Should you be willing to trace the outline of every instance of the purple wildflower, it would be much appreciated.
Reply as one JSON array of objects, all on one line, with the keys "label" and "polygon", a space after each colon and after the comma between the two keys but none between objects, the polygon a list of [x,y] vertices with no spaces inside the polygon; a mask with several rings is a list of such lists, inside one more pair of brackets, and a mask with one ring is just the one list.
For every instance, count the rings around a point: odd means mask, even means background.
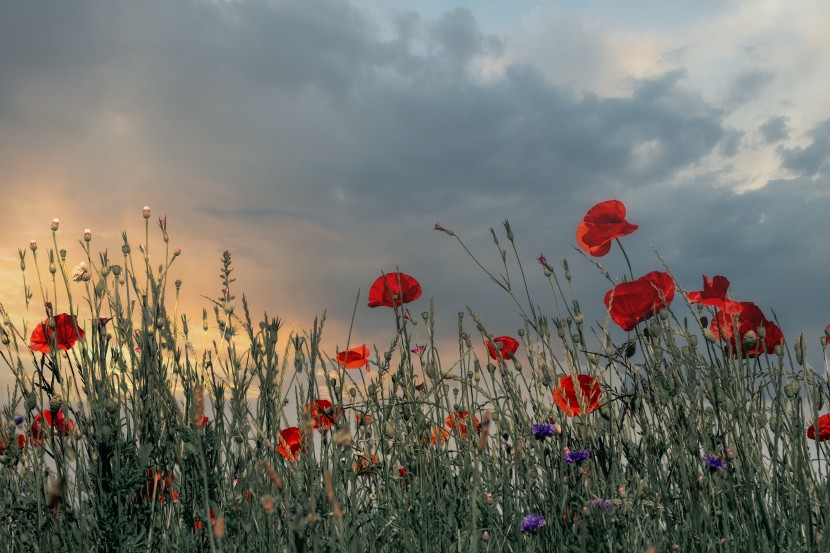
[{"label": "purple wildflower", "polygon": [[598,511],[600,510],[611,511],[613,507],[613,503],[609,500],[604,500],[599,498],[595,498],[588,502],[589,507],[593,509]]},{"label": "purple wildflower", "polygon": [[708,467],[710,472],[716,472],[726,468],[727,464],[725,460],[718,456],[706,453],[703,457],[704,462]]},{"label": "purple wildflower", "polygon": [[540,254],[540,255],[537,259],[537,261],[541,264],[546,265],[547,263],[546,257],[542,254]]},{"label": "purple wildflower", "polygon": [[521,523],[521,533],[535,533],[539,531],[542,527],[546,526],[546,522],[543,516],[534,514],[529,514],[524,517]]},{"label": "purple wildflower", "polygon": [[22,416],[19,415],[14,417],[14,421],[16,425],[19,425],[25,422],[25,418]]},{"label": "purple wildflower", "polygon": [[566,450],[564,457],[565,462],[569,464],[580,464],[584,461],[590,458],[591,454],[589,450],[582,450],[574,451]]},{"label": "purple wildflower", "polygon": [[415,348],[411,349],[411,352],[416,354],[419,355],[423,354],[426,349],[426,345],[417,345]]},{"label": "purple wildflower", "polygon": [[551,424],[532,424],[531,427],[535,439],[539,440],[543,440],[548,437],[552,437],[557,435],[557,429],[555,425]]}]

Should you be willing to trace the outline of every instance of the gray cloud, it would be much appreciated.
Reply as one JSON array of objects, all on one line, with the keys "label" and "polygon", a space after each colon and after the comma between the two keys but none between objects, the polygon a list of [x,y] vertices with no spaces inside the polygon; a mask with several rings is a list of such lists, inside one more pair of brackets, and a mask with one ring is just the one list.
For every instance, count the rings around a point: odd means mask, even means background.
[{"label": "gray cloud", "polygon": [[807,147],[781,148],[778,151],[782,161],[781,166],[801,176],[812,177],[826,173],[830,160],[830,118],[818,124],[806,135],[813,140]]},{"label": "gray cloud", "polygon": [[790,134],[789,117],[780,115],[772,116],[759,126],[758,131],[765,144],[771,144],[789,139]]},{"label": "gray cloud", "polygon": [[759,68],[755,68],[736,75],[728,82],[723,102],[728,108],[734,108],[755,100],[758,98],[763,89],[774,81],[775,74],[769,71]]}]

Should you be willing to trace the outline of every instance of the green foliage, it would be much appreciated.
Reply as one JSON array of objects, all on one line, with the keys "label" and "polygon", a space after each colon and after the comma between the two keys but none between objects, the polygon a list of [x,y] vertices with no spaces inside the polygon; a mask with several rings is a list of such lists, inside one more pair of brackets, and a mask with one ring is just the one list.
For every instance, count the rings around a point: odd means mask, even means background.
[{"label": "green foliage", "polygon": [[[281,320],[267,317],[254,324],[243,295],[241,317],[236,310],[230,253],[221,256],[222,293],[213,303],[214,326],[203,313],[202,335],[177,311],[180,281],[170,291],[168,273],[179,252],[170,252],[163,222],[164,257],[158,271],[150,263],[149,228],[137,255],[124,235],[123,260],[93,259],[89,240],[82,242],[90,278],[74,281],[55,240],[49,256],[56,269],[43,279],[34,247],[30,259],[49,318],[62,311],[75,315],[87,334],[70,349],[42,354],[28,350],[30,327],[18,328],[4,312],[2,359],[16,381],[2,413],[0,471],[0,549],[10,551],[645,551],[649,546],[668,551],[814,551],[822,548],[828,499],[826,446],[804,437],[830,391],[824,377],[805,363],[802,340],[796,365],[787,354],[737,359],[704,335],[697,307],[682,316],[678,307],[628,333],[588,327],[571,290],[572,271],[565,265],[565,287],[546,260],[542,266],[552,292],[551,314],[526,291],[527,304],[513,293],[507,254],[493,234],[505,270],[501,278],[488,274],[518,306],[522,362],[478,358],[472,347],[494,338],[474,311],[458,313],[458,356],[448,366],[435,347],[432,305],[418,323],[398,308],[377,315],[389,317],[390,348],[375,353],[370,374],[345,369],[320,349],[325,315],[304,335],[290,335],[280,351]],[[602,386],[601,406],[592,412],[567,418],[551,398],[563,376],[592,375]],[[316,431],[306,405],[323,396],[332,399],[335,426]],[[299,426],[305,450],[292,461],[278,454],[281,429]],[[30,431],[36,416],[60,411],[75,427],[46,426],[39,445]],[[541,514],[547,522],[536,534],[520,532],[523,516]],[[428,343],[424,353],[413,353],[415,324],[423,324]],[[556,436],[535,439],[531,424],[556,424]],[[591,458],[578,464],[565,461],[566,452],[588,449]],[[507,236],[524,280],[513,233],[505,221]],[[59,285],[67,292],[66,308],[55,304]],[[708,453],[726,465],[717,469],[703,460]],[[461,412],[464,428],[444,421]],[[27,253],[20,252],[25,277]],[[28,442],[17,448],[18,433]]]}]

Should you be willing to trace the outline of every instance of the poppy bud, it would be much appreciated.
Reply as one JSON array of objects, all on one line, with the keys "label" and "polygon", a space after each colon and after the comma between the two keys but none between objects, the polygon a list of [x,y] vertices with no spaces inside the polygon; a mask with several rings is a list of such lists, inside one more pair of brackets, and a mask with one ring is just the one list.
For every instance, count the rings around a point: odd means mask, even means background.
[{"label": "poppy bud", "polygon": [[523,328],[519,328],[521,329],[518,329],[517,333],[520,337],[524,337],[525,333],[525,331]]},{"label": "poppy bud", "polygon": [[759,338],[764,338],[766,335],[766,327],[762,326],[760,326],[756,329],[756,333]]},{"label": "poppy bud", "polygon": [[757,335],[754,331],[750,330],[743,336],[743,341],[744,345],[748,346],[752,346],[757,343],[758,339]]},{"label": "poppy bud", "polygon": [[50,398],[50,409],[53,413],[57,413],[61,408],[63,404],[63,399],[60,394],[53,394]]},{"label": "poppy bud", "polygon": [[667,309],[663,308],[661,309],[660,309],[658,313],[659,317],[662,321],[664,321],[668,320],[669,316],[669,312]]},{"label": "poppy bud", "polygon": [[553,273],[552,272],[547,266],[543,266],[543,274],[547,277],[551,277]]},{"label": "poppy bud", "polygon": [[511,228],[508,220],[505,220],[503,224],[506,230],[507,237],[510,242],[514,241],[514,235]]},{"label": "poppy bud", "polygon": [[31,251],[35,252],[37,249],[37,244],[35,240],[32,240],[30,243],[30,247]]},{"label": "poppy bud", "polygon": [[800,389],[800,383],[796,380],[784,386],[785,394],[787,398],[791,399],[795,397],[798,393]]},{"label": "poppy bud", "polygon": [[694,335],[693,335],[689,337],[689,342],[691,346],[696,347],[698,344],[698,337]]},{"label": "poppy bud", "polygon": [[708,341],[713,343],[717,341],[717,339],[712,330],[706,327],[703,331],[704,338]]},{"label": "poppy bud", "polygon": [[122,247],[122,252],[125,256],[130,254],[131,250],[130,246],[128,244],[124,244]]},{"label": "poppy bud", "polygon": [[150,207],[148,206],[144,206],[143,209],[143,216],[145,219],[149,219],[151,214]]},{"label": "poppy bud", "polygon": [[91,230],[88,228],[84,230],[84,239],[86,242],[90,242],[91,240]]},{"label": "poppy bud", "polygon": [[806,345],[803,333],[796,339],[795,346],[795,353],[798,364],[803,366],[806,355]]},{"label": "poppy bud", "polygon": [[59,226],[59,220],[58,218],[54,218],[51,224],[51,230],[54,232],[58,230]]},{"label": "poppy bud", "polygon": [[703,316],[701,317],[700,318],[700,322],[701,326],[706,327],[708,326],[709,322],[708,317],[704,316]]},{"label": "poppy bud", "polygon": [[384,426],[384,433],[385,437],[389,439],[393,439],[395,436],[395,430],[394,426],[391,422],[387,421]]}]

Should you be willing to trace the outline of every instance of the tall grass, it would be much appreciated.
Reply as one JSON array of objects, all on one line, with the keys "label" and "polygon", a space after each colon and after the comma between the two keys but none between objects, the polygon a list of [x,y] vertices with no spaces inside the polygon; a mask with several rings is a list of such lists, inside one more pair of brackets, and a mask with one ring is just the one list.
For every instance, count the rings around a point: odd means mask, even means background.
[{"label": "tall grass", "polygon": [[[124,232],[121,256],[93,255],[90,239],[80,242],[87,272],[74,271],[57,240],[57,223],[50,247],[20,250],[27,304],[48,305],[42,319],[48,330],[59,313],[74,315],[85,336],[66,351],[58,349],[57,332],[51,332],[50,354],[32,352],[28,345],[37,321],[17,325],[4,310],[0,356],[15,380],[2,411],[3,454],[0,458],[0,550],[11,551],[642,551],[812,551],[822,549],[828,499],[826,446],[807,440],[805,432],[830,394],[825,378],[806,364],[802,351],[744,359],[730,354],[703,331],[710,310],[685,305],[682,298],[628,334],[603,322],[589,326],[572,291],[571,268],[542,264],[552,296],[532,299],[509,224],[505,223],[506,248],[493,233],[505,276],[488,275],[516,302],[520,361],[477,356],[494,337],[472,307],[457,314],[457,352],[438,354],[432,305],[418,317],[399,307],[376,314],[388,317],[390,346],[375,349],[371,373],[345,369],[320,348],[325,314],[305,333],[288,336],[287,349],[277,349],[284,326],[278,317],[253,321],[244,297],[236,302],[231,254],[221,257],[221,291],[198,325],[177,310],[181,283],[168,280],[179,251],[170,249],[165,222],[160,220],[163,263],[151,266],[149,212],[142,242],[136,249]],[[592,412],[569,417],[553,402],[552,391],[564,376],[591,375],[602,384],[601,406]],[[317,431],[307,405],[322,397],[331,398],[332,429]],[[297,426],[304,449],[292,460],[279,453],[281,429]],[[424,353],[414,353],[413,326],[422,324],[428,339]],[[521,532],[526,515],[540,515],[546,523],[534,532]],[[533,424],[553,424],[546,439],[534,438]],[[591,456],[575,464],[570,454],[586,450]]]}]

